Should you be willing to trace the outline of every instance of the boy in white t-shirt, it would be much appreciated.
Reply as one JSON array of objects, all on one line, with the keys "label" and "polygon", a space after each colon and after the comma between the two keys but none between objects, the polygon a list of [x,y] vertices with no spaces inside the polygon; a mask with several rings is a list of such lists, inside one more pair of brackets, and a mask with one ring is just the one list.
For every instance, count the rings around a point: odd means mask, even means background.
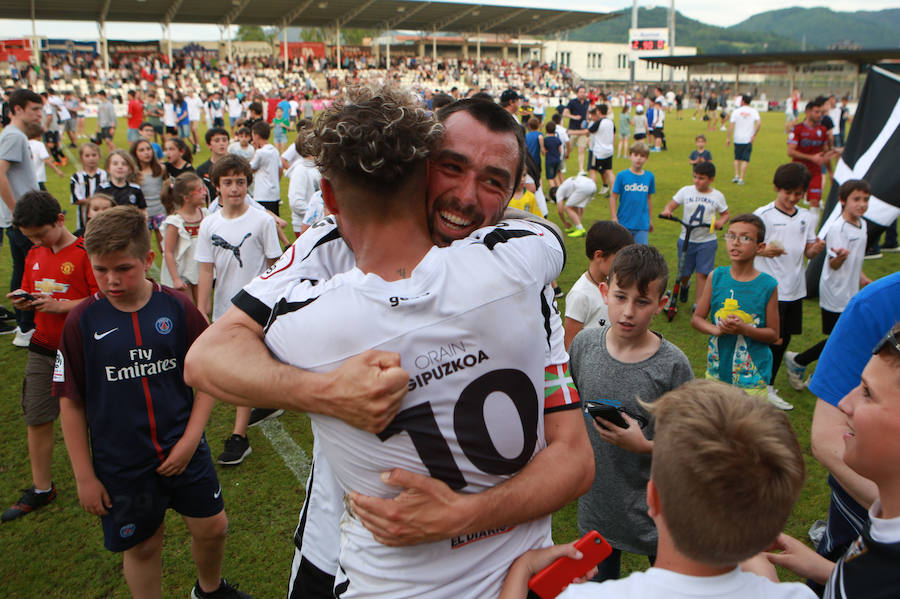
[{"label": "boy in white t-shirt", "polygon": [[[684,599],[722,597],[733,599],[812,599],[816,595],[802,583],[780,583],[742,569],[742,563],[769,546],[785,524],[803,484],[805,469],[801,451],[787,416],[733,387],[717,381],[695,380],[667,393],[654,403],[655,433],[650,480],[646,490],[648,512],[659,531],[655,567],[620,580],[569,585],[558,598]],[[580,553],[570,544],[525,552],[511,567],[499,599],[518,599],[526,597],[528,579],[561,555],[580,560]],[[703,440],[705,451],[697,452],[697,443]]]},{"label": "boy in white t-shirt", "polygon": [[[255,277],[265,271],[281,254],[274,220],[268,212],[250,208],[244,199],[253,176],[249,162],[230,153],[216,161],[211,172],[211,180],[218,190],[222,208],[204,219],[201,223],[194,256],[198,264],[198,307],[205,316],[211,313],[213,321],[222,315],[230,305],[231,298]],[[252,450],[246,435],[251,409],[238,407],[233,434],[225,442],[225,450],[217,459],[217,463],[225,465],[239,465]],[[215,279],[215,298],[211,299]]]},{"label": "boy in white t-shirt", "polygon": [[31,157],[32,167],[36,175],[38,183],[40,189],[46,191],[46,182],[47,178],[46,171],[46,166],[50,166],[55,171],[58,176],[63,176],[63,173],[53,161],[50,154],[45,145],[40,139],[42,133],[37,133],[34,137],[30,138],[28,143],[31,153]]},{"label": "boy in white t-shirt", "polygon": [[[291,164],[286,173],[290,181],[288,191],[288,199],[291,210],[293,229],[296,237],[303,233],[309,225],[304,224],[307,208],[312,197],[320,188],[321,173],[311,157],[306,156],[299,158]],[[292,144],[291,148],[295,148],[296,144]]]},{"label": "boy in white t-shirt", "polygon": [[811,175],[804,164],[793,162],[778,166],[772,179],[777,195],[775,201],[757,209],[753,212],[762,219],[766,227],[765,249],[758,253],[755,262],[756,269],[774,277],[778,283],[779,313],[780,326],[779,341],[771,346],[773,357],[772,373],[768,388],[768,400],[781,409],[793,409],[791,405],[778,396],[773,386],[782,359],[792,336],[802,333],[802,301],[806,294],[806,281],[803,261],[805,257],[811,259],[824,249],[825,242],[816,238],[815,230],[816,220],[808,210],[796,206],[803,197],[811,180]]},{"label": "boy in white t-shirt", "polygon": [[249,128],[241,126],[234,135],[236,139],[229,144],[228,149],[228,153],[235,154],[244,158],[249,161],[254,157],[255,150],[251,143],[251,132]]},{"label": "boy in white t-shirt", "polygon": [[610,221],[597,221],[588,230],[585,240],[585,249],[589,262],[588,270],[576,281],[567,295],[565,304],[564,343],[567,351],[578,332],[585,328],[605,326],[609,318],[607,306],[599,287],[600,282],[606,281],[613,258],[620,249],[634,243],[633,237],[629,231],[617,223]]},{"label": "boy in white t-shirt", "polygon": [[[819,293],[823,334],[829,335],[846,306],[861,287],[871,282],[862,271],[867,239],[866,221],[862,217],[868,208],[871,187],[867,181],[859,179],[849,179],[841,185],[838,192],[842,210],[839,220],[825,225],[819,233],[820,238],[824,236],[827,253],[820,276]],[[784,358],[788,381],[795,390],[802,390],[805,386],[804,378],[806,367],[818,359],[826,343],[827,337],[801,353],[786,352]]]},{"label": "boy in white t-shirt", "polygon": [[734,145],[734,177],[731,182],[743,185],[746,171],[751,155],[753,142],[761,124],[760,116],[757,110],[750,106],[751,96],[745,94],[741,97],[741,103],[731,113],[726,140],[726,147],[733,139]]},{"label": "boy in white t-shirt", "polygon": [[281,157],[276,147],[268,142],[270,134],[270,126],[264,121],[258,121],[251,129],[251,142],[256,150],[250,162],[255,181],[253,191],[254,199],[274,214],[278,216],[280,200]]},{"label": "boy in white t-shirt", "polygon": [[[713,270],[718,244],[716,234],[712,229],[721,230],[729,220],[728,208],[724,195],[719,191],[712,187],[716,174],[716,168],[712,162],[699,162],[693,165],[693,185],[682,187],[662,211],[662,216],[670,216],[679,205],[684,207],[683,220],[692,225],[703,225],[692,230],[687,253],[684,257],[682,271],[679,275],[681,281],[679,301],[688,302],[690,275],[696,271],[696,287],[695,296],[704,289],[708,275]],[[680,262],[687,232],[683,226],[676,246]]]}]

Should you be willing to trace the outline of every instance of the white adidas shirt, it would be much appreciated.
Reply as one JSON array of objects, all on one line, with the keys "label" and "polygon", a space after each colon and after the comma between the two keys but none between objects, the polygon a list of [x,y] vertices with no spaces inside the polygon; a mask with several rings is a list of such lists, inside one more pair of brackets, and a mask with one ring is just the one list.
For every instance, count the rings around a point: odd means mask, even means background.
[{"label": "white adidas shirt", "polygon": [[[376,276],[354,269],[317,284],[307,280],[295,282],[277,303],[266,332],[266,344],[279,360],[314,371],[331,371],[349,357],[372,347],[398,352],[411,377],[399,416],[378,437],[326,416],[311,415],[318,443],[343,490],[390,498],[398,492],[381,481],[380,472],[396,467],[437,477],[461,492],[481,492],[517,474],[544,445],[542,392],[547,341],[541,312],[535,308],[543,287],[557,276],[564,262],[560,241],[541,225],[520,220],[485,228],[445,249],[432,248],[408,279],[388,283]],[[392,548],[378,544],[356,518],[345,513],[341,526],[340,566],[350,585],[341,597],[430,597],[497,596],[510,563],[525,550],[549,544],[549,517],[512,527],[412,547]],[[278,264],[268,273],[271,279],[278,271]]]}]

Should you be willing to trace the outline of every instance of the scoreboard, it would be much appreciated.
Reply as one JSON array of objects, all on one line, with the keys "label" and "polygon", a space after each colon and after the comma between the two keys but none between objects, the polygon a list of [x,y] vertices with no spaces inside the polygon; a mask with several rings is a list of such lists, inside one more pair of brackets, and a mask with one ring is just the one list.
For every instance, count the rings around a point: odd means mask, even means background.
[{"label": "scoreboard", "polygon": [[637,28],[635,29],[629,29],[629,43],[631,51],[634,56],[640,56],[668,54],[669,50],[668,28]]},{"label": "scoreboard", "polygon": [[666,50],[666,40],[638,40],[636,39],[631,41],[631,49],[636,51],[645,50]]}]

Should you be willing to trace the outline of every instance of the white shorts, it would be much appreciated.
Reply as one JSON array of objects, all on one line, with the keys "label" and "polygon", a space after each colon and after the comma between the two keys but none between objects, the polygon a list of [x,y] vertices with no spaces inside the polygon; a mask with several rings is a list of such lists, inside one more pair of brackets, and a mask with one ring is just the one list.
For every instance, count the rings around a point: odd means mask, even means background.
[{"label": "white shorts", "polygon": [[579,183],[571,195],[565,199],[565,205],[569,207],[578,208],[584,208],[589,204],[597,190],[596,184],[589,180],[582,183],[583,179],[579,178]]}]

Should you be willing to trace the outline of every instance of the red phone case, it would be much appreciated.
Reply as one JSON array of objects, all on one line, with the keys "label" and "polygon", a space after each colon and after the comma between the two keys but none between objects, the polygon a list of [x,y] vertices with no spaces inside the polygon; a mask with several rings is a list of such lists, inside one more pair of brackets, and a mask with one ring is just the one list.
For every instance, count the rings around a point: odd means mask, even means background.
[{"label": "red phone case", "polygon": [[612,548],[604,538],[596,531],[590,531],[575,543],[575,547],[584,555],[580,561],[567,557],[560,557],[531,578],[528,585],[530,589],[542,599],[553,599],[567,586],[575,579],[584,575],[600,562],[607,558],[612,553]]}]

